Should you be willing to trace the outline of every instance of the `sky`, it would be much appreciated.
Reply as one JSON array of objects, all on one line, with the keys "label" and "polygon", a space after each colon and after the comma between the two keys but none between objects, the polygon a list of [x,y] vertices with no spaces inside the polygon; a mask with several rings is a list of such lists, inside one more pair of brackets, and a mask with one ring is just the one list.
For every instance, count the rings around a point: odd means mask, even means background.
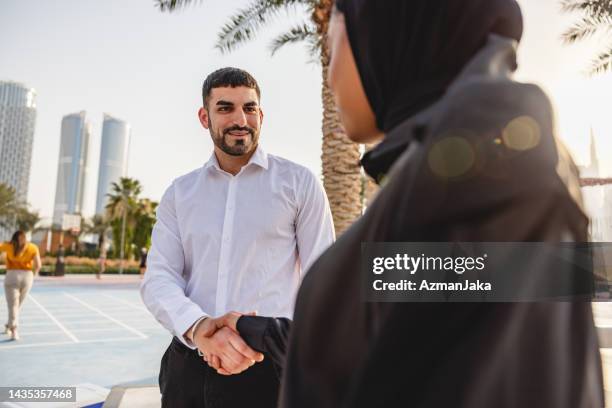
[{"label": "sky", "polygon": [[[132,129],[128,174],[143,183],[143,196],[158,201],[173,179],[203,165],[211,155],[212,146],[208,132],[201,127],[196,114],[201,102],[201,83],[208,73],[223,66],[236,66],[246,69],[256,77],[262,90],[261,104],[265,114],[260,143],[266,151],[303,164],[319,176],[321,172],[321,67],[312,62],[305,45],[290,45],[271,57],[268,42],[295,22],[308,16],[299,8],[286,15],[281,15],[262,31],[256,40],[230,54],[222,54],[214,48],[217,32],[232,14],[249,3],[245,0],[206,0],[175,13],[160,13],[152,0],[0,0],[0,79],[21,82],[37,91],[37,116],[28,201],[46,218],[53,214],[60,140],[60,124],[64,115],[85,110],[93,124],[84,207],[85,217],[94,213],[103,112],[130,122]],[[561,13],[558,0],[519,0],[525,17],[525,33],[519,52],[518,81],[537,83],[547,91],[556,107],[559,133],[580,164],[588,161],[590,127],[594,128],[604,175],[612,175],[612,124],[609,111],[612,86],[612,74],[591,78],[585,75],[589,61],[604,44],[598,38],[572,46],[563,45],[559,36],[575,17]]]}]

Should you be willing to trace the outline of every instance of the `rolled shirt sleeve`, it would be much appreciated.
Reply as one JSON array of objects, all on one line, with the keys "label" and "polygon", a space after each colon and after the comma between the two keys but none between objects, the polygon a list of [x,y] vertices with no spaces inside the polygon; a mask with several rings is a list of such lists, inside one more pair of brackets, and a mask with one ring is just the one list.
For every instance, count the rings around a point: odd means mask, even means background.
[{"label": "rolled shirt sleeve", "polygon": [[335,233],[332,216],[327,196],[320,181],[309,170],[305,170],[303,176],[301,187],[298,194],[300,207],[298,211],[296,223],[296,237],[302,273],[302,278],[312,264],[335,240]]},{"label": "rolled shirt sleeve", "polygon": [[204,313],[200,306],[187,297],[185,290],[187,283],[184,274],[185,259],[176,215],[174,197],[174,183],[165,192],[157,209],[157,220],[152,232],[152,245],[148,255],[147,273],[145,275],[140,287],[140,293],[146,307],[163,326],[181,340],[184,344],[193,349],[195,347],[184,339],[183,335],[192,324],[202,317],[208,315]]}]

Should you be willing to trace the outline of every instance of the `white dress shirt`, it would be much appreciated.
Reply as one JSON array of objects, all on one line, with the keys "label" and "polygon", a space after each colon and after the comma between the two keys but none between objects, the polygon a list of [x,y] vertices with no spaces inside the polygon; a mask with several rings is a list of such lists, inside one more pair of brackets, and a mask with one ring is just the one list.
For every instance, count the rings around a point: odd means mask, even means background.
[{"label": "white dress shirt", "polygon": [[333,222],[326,195],[320,183],[308,169],[292,162],[266,153],[259,146],[248,163],[234,176],[221,169],[214,153],[203,167],[176,179],[163,195],[157,210],[157,220],[152,233],[152,246],[148,255],[148,265],[140,290],[145,305],[161,324],[187,345],[182,335],[194,322],[203,316],[219,316],[230,311],[245,313],[255,311],[261,316],[292,317],[296,293],[304,273],[315,259],[334,242]]}]

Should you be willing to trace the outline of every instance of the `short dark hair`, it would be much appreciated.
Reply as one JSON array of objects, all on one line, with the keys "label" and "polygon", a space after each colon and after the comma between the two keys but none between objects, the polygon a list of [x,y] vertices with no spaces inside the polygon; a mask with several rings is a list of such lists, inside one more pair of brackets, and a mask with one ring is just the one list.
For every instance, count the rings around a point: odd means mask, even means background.
[{"label": "short dark hair", "polygon": [[230,67],[225,67],[217,70],[208,75],[203,84],[202,89],[202,97],[204,106],[207,107],[209,97],[213,88],[226,87],[237,87],[244,86],[255,90],[259,100],[261,96],[259,85],[253,76],[246,71],[238,68]]}]

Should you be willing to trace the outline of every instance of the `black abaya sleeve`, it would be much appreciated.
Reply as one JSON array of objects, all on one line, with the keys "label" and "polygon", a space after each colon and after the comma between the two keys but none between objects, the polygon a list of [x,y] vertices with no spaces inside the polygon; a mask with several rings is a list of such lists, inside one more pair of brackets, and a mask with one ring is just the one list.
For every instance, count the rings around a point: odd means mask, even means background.
[{"label": "black abaya sleeve", "polygon": [[291,319],[285,318],[280,318],[253,316],[241,316],[237,323],[237,329],[239,333],[248,345],[255,350],[264,354],[265,358],[270,358],[280,379],[284,364],[287,347],[289,333],[292,323]]}]

